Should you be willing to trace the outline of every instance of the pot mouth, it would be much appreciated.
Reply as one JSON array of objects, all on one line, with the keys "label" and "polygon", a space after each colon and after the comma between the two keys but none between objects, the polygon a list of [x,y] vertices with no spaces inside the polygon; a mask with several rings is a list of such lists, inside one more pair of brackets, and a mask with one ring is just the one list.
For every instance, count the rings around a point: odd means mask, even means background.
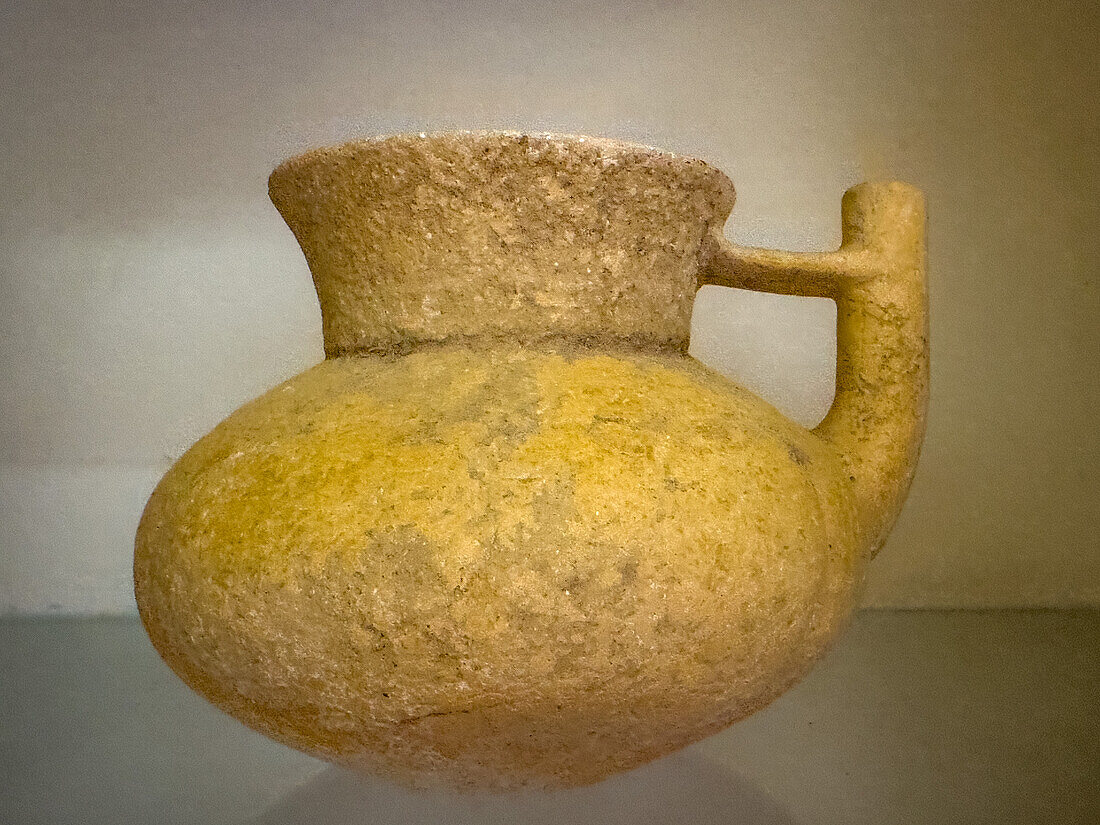
[{"label": "pot mouth", "polygon": [[482,142],[506,139],[522,140],[529,139],[562,150],[595,149],[602,158],[613,159],[645,156],[671,164],[681,164],[708,169],[728,184],[730,202],[728,210],[732,210],[734,197],[733,186],[725,174],[705,161],[694,156],[663,149],[648,144],[601,136],[567,132],[487,129],[479,130],[447,129],[417,132],[401,132],[378,135],[369,135],[311,149],[285,159],[271,172],[271,180],[300,173],[313,164],[324,163],[365,148],[423,142],[428,146],[434,143],[465,143],[472,146]]}]

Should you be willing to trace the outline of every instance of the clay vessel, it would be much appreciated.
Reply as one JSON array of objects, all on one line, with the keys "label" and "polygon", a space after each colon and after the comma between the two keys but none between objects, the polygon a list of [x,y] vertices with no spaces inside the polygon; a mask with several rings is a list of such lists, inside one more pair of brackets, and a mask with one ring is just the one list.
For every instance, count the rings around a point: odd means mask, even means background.
[{"label": "clay vessel", "polygon": [[[927,401],[927,337],[923,201],[917,190],[900,183],[861,184],[842,200],[843,242],[838,252],[798,254],[737,247],[722,237],[735,192],[725,175],[699,160],[605,139],[504,133],[445,133],[359,141],[294,157],[272,173],[269,194],[302,246],[320,296],[326,360],[242,407],[191,448],[159,483],[144,512],[136,542],[135,589],[145,627],[164,660],[197,692],[256,730],[327,760],[417,785],[464,787],[569,786],[593,782],[696,741],[761,708],[796,682],[838,635],[854,605],[864,572],[898,514],[916,463]],[[826,420],[810,431],[687,355],[692,299],[702,283],[835,299],[838,309],[837,394]]]}]

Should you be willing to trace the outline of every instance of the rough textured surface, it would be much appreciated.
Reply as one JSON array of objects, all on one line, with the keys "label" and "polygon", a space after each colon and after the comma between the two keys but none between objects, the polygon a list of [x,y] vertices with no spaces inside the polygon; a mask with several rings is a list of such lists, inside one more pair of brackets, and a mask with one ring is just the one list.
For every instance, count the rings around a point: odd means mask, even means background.
[{"label": "rough textured surface", "polygon": [[[727,180],[701,163],[619,144],[479,133],[365,142],[292,160],[273,175],[272,194],[307,249],[325,314],[326,350],[335,356],[245,406],[194,446],[159,484],[141,521],[135,553],[135,585],[142,617],[157,649],[188,684],[238,718],[277,739],[340,763],[418,784],[495,787],[575,785],[592,782],[703,737],[763,706],[803,675],[845,623],[867,559],[895,517],[916,460],[926,395],[922,207],[915,191],[897,184],[858,187],[844,201],[845,245],[839,253],[797,256],[731,247],[717,234],[733,195]],[[838,403],[814,434],[684,355],[683,297],[700,280],[836,297],[841,306]],[[558,241],[552,211],[528,221],[533,239],[487,248],[483,227],[506,204],[546,198],[547,181],[578,183],[554,208],[580,215],[601,202],[630,225],[632,197],[640,210],[634,225]],[[436,194],[409,206],[407,188],[373,201],[352,185],[379,186],[372,169],[417,181],[454,166],[453,181],[475,181],[469,203],[495,205],[486,213]],[[641,225],[660,251],[587,281],[577,262],[609,260],[638,239]],[[435,247],[403,238],[431,214]],[[504,160],[488,175],[483,156]],[[627,164],[603,163],[610,151]]]},{"label": "rough textured surface", "polygon": [[409,777],[486,784],[587,782],[686,744],[761,706],[803,673],[848,612],[858,558],[846,519],[847,506],[834,452],[767,406],[682,356],[443,346],[399,358],[332,358],[239,411],[193,449],[162,484],[144,516],[138,562],[139,601],[158,649],[192,686],[259,729],[329,758]]},{"label": "rough textured surface", "polygon": [[518,341],[538,340],[548,335],[626,339],[643,344],[687,346],[699,247],[710,226],[722,226],[734,203],[734,190],[726,176],[701,161],[607,139],[485,132],[398,136],[315,150],[286,162],[272,173],[269,188],[272,199],[299,240],[314,275],[323,315],[326,355],[387,351],[454,336],[496,334]]}]

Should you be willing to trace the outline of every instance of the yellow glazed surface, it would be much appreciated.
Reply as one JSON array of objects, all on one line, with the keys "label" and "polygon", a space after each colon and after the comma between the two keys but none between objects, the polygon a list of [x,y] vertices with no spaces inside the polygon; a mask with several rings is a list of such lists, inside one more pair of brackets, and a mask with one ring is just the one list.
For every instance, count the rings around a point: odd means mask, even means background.
[{"label": "yellow glazed surface", "polygon": [[[348,347],[242,408],[197,443],[162,480],[146,508],[137,537],[134,584],[149,636],[169,664],[194,689],[258,731],[327,759],[411,783],[465,787],[566,786],[592,782],[684,746],[761,708],[801,677],[841,630],[854,603],[865,563],[881,543],[905,494],[919,443],[926,389],[921,213],[911,190],[892,183],[846,197],[846,249],[815,257],[734,248],[708,218],[695,232],[678,227],[670,248],[689,251],[698,268],[691,280],[832,295],[838,299],[841,348],[837,405],[819,429],[807,432],[755,396],[696,363],[677,346],[680,316],[666,316],[667,331],[644,340],[635,329],[650,298],[640,294],[618,320],[629,332],[601,339],[578,333],[574,317],[562,335],[531,336],[545,308],[527,303],[512,335],[432,334],[432,312],[409,322],[404,299],[372,311],[393,337],[417,339],[406,347]],[[327,320],[342,341],[374,340],[354,304],[345,317]],[[895,218],[902,231],[873,234],[876,215]],[[862,275],[877,264],[888,277]],[[889,266],[881,238],[893,245]]]}]

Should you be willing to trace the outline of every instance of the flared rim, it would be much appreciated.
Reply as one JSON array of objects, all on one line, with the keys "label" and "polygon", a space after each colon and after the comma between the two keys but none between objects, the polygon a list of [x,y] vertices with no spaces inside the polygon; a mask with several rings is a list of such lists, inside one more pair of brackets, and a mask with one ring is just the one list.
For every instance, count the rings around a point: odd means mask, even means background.
[{"label": "flared rim", "polygon": [[561,149],[590,150],[594,148],[601,158],[645,157],[649,159],[707,169],[715,175],[725,179],[732,190],[732,183],[724,173],[701,158],[664,149],[647,144],[602,136],[566,132],[486,129],[482,130],[443,130],[370,135],[314,148],[285,159],[271,173],[272,179],[294,174],[316,163],[321,163],[354,153],[368,147],[421,143],[427,144],[464,143],[476,144],[480,142],[505,139],[532,140]]}]

